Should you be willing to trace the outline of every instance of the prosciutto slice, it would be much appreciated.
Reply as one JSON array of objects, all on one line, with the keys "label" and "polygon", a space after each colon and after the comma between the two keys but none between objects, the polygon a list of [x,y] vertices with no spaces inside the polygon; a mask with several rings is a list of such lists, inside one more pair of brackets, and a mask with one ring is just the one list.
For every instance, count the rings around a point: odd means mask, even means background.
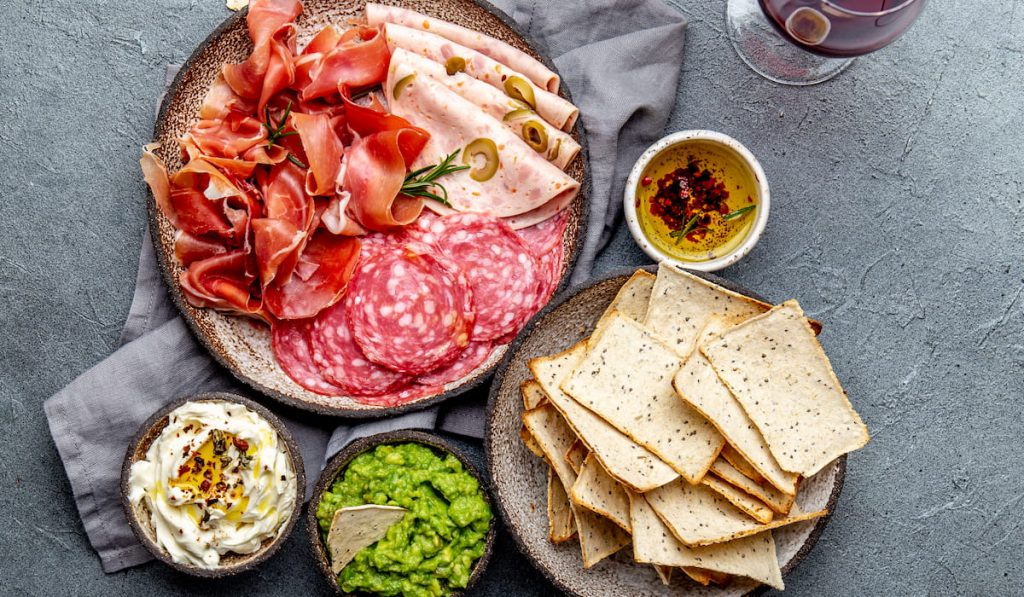
[{"label": "prosciutto slice", "polygon": [[[337,36],[329,34],[318,35],[310,45],[319,52],[304,55],[300,60],[300,70],[296,86],[302,91],[300,96],[303,101],[330,96],[340,93],[344,96],[347,90],[376,85],[384,80],[390,56],[388,47],[378,28],[370,27],[357,27]],[[332,41],[334,46],[329,48]]]},{"label": "prosciutto slice", "polygon": [[247,25],[254,50],[246,61],[236,64],[225,64],[222,71],[225,82],[241,98],[257,100],[256,110],[260,114],[272,96],[291,85],[295,79],[294,51],[296,30],[293,22],[300,13],[303,5],[297,0],[257,0],[250,4],[247,16]]},{"label": "prosciutto slice", "polygon": [[246,251],[238,250],[193,262],[179,277],[182,290],[191,305],[201,308],[211,308],[256,317],[267,320],[258,293],[258,286],[254,288],[255,277],[249,273],[250,268],[248,262],[251,257]]},{"label": "prosciutto slice", "polygon": [[475,50],[448,40],[438,35],[394,24],[388,22],[385,26],[385,35],[388,47],[392,52],[399,48],[421,55],[436,62],[443,64],[450,58],[456,57],[464,59],[466,74],[482,81],[502,91],[505,91],[505,82],[512,77],[519,77],[525,85],[531,86],[535,101],[537,113],[549,123],[562,130],[570,130],[578,117],[579,111],[572,103],[558,95],[534,84],[523,74]]},{"label": "prosciutto slice", "polygon": [[568,166],[580,151],[580,146],[571,136],[530,112],[522,110],[522,105],[494,87],[463,73],[448,74],[444,66],[420,55],[398,48],[392,54],[392,61],[417,72],[421,75],[429,76],[475,105],[522,138],[527,130],[524,126],[528,121],[543,128],[546,141],[542,150],[534,149],[562,170]]},{"label": "prosciutto slice", "polygon": [[326,196],[335,194],[336,180],[340,170],[344,146],[333,126],[331,117],[327,113],[307,114],[293,112],[290,117],[293,127],[298,133],[307,159],[308,169],[305,176],[305,192],[312,196]]},{"label": "prosciutto slice", "polygon": [[[466,169],[446,176],[443,183],[447,190],[450,203],[457,211],[483,211],[499,217],[512,217],[529,212],[553,201],[568,205],[579,190],[579,183],[542,157],[499,122],[465,99],[428,76],[417,76],[407,82],[399,96],[391,101],[392,112],[427,130],[431,136],[425,148],[412,167],[414,169],[435,163],[440,158],[465,147],[476,139],[490,139],[496,147],[499,165],[491,178],[484,181],[474,180]],[[397,62],[391,65],[386,89],[393,89],[396,82],[418,73],[408,65]],[[354,165],[350,163],[349,172],[354,171]]]},{"label": "prosciutto slice", "polygon": [[423,31],[427,31],[477,51],[525,75],[538,86],[556,94],[560,84],[559,77],[542,63],[528,54],[504,42],[470,29],[404,8],[371,3],[367,3],[366,10],[367,21],[372,27],[391,23]]},{"label": "prosciutto slice", "polygon": [[319,229],[310,237],[298,259],[293,274],[287,282],[270,284],[263,291],[264,301],[267,311],[280,319],[300,319],[313,317],[325,308],[334,304],[342,297],[358,261],[360,242],[354,237],[335,235],[324,229]]},{"label": "prosciutto slice", "polygon": [[423,137],[420,131],[408,128],[378,132],[357,140],[348,150],[344,187],[351,195],[349,210],[360,224],[367,229],[375,231],[390,231],[412,223],[422,212],[424,200],[399,194],[407,171],[411,165],[406,159],[415,157],[408,148],[419,145]]}]

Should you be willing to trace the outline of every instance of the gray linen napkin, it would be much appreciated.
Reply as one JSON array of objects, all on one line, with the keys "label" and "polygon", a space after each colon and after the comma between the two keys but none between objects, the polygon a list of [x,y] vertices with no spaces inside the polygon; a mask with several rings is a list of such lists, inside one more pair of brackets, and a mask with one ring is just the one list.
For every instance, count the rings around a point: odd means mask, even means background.
[{"label": "gray linen napkin", "polygon": [[[249,393],[211,359],[191,335],[166,294],[148,233],[143,241],[135,293],[118,350],[46,401],[44,408],[55,444],[62,460],[89,540],[98,553],[104,571],[111,573],[152,559],[135,539],[121,509],[119,487],[120,466],[128,443],[144,420],[175,397],[204,391],[227,390]],[[589,145],[593,186],[590,197],[589,233],[573,279],[579,282],[589,277],[595,255],[608,241],[621,211],[620,199],[627,170],[643,149],[661,133],[674,101],[681,61],[686,23],[682,15],[656,0],[567,0],[553,4],[531,0],[497,0],[493,3],[513,17],[552,56],[581,111]],[[333,432],[285,415],[281,417],[296,438],[305,462],[309,490],[326,460],[353,439],[383,431],[402,428],[435,428],[480,438],[484,427],[483,399],[459,402],[440,415],[437,408],[386,420],[336,427]]]}]

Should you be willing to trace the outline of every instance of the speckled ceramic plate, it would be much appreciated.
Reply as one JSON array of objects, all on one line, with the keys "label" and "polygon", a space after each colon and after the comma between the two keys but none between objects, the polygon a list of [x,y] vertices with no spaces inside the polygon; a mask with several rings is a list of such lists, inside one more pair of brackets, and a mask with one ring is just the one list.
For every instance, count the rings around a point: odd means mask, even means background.
[{"label": "speckled ceramic plate", "polygon": [[[192,576],[218,578],[237,574],[254,569],[277,552],[289,536],[300,515],[306,485],[304,468],[301,454],[289,431],[277,417],[264,407],[244,397],[229,393],[218,392],[180,398],[168,404],[152,415],[142,426],[128,448],[122,467],[120,484],[122,503],[128,521],[135,535],[152,555],[169,566]],[[265,540],[259,550],[251,554],[241,554],[229,553],[222,556],[220,566],[210,569],[177,562],[157,543],[155,531],[150,521],[151,515],[149,508],[143,503],[132,505],[129,499],[130,487],[130,471],[132,464],[144,458],[152,443],[168,425],[170,413],[188,402],[217,401],[242,404],[266,420],[277,433],[296,476],[296,494],[294,508],[278,534]]]},{"label": "speckled ceramic plate", "polygon": [[[570,594],[589,597],[688,595],[732,597],[762,590],[755,583],[736,579],[725,587],[703,587],[679,575],[674,575],[670,586],[663,585],[651,566],[633,563],[629,547],[588,570],[584,570],[578,544],[575,540],[559,545],[549,542],[546,508],[546,464],[526,449],[519,437],[523,404],[518,386],[530,376],[526,365],[530,359],[563,351],[589,335],[597,321],[623,284],[635,270],[631,268],[617,272],[560,295],[532,320],[511,347],[496,375],[490,394],[485,442],[494,493],[501,513],[520,549],[553,584]],[[802,483],[796,503],[806,512],[826,507],[833,511],[842,488],[846,463],[845,455]],[[774,530],[778,556],[784,574],[791,570],[809,553],[830,519],[825,517]],[[732,290],[763,300],[765,299],[714,275],[692,272]]]},{"label": "speckled ceramic plate", "polygon": [[[148,207],[150,228],[161,268],[173,299],[194,334],[216,359],[240,380],[262,393],[291,406],[327,415],[355,418],[376,418],[424,408],[462,393],[486,380],[507,349],[500,348],[484,363],[461,379],[447,384],[441,393],[424,397],[397,407],[368,406],[346,397],[327,397],[308,391],[292,381],[278,365],[271,349],[269,329],[250,320],[193,307],[183,297],[177,278],[183,269],[173,255],[174,228],[159,211],[151,194]],[[183,166],[176,140],[198,121],[198,110],[203,98],[224,63],[244,60],[252,50],[245,24],[246,11],[241,11],[224,22],[193,53],[173,82],[161,106],[155,126],[154,139],[162,145],[156,152],[172,172]],[[502,40],[535,56],[556,72],[555,67],[519,29],[511,19],[483,0],[384,0],[384,4],[397,4],[477,30]],[[564,238],[565,261],[559,287],[564,287],[578,255],[587,220],[587,201],[590,185],[586,145],[581,123],[571,132],[583,149],[566,171],[581,183],[581,191],[570,209],[570,217]],[[349,20],[364,15],[365,0],[307,0],[297,21],[300,45],[305,43],[326,24],[344,27]],[[560,94],[572,100],[563,82]]]},{"label": "speckled ceramic plate", "polygon": [[[321,575],[336,592],[351,597],[356,595],[343,593],[331,568],[328,550],[322,538],[316,514],[321,500],[326,491],[356,457],[381,445],[408,443],[419,443],[430,447],[441,453],[449,453],[455,456],[478,482],[485,500],[493,513],[494,507],[486,481],[462,450],[449,440],[432,434],[413,430],[398,430],[369,436],[352,442],[330,460],[325,467],[314,489],[307,512],[307,531]],[[453,593],[452,597],[460,597],[469,593],[482,576],[491,558],[495,540],[496,522],[493,518],[485,540],[484,552],[474,564],[466,588]]]}]

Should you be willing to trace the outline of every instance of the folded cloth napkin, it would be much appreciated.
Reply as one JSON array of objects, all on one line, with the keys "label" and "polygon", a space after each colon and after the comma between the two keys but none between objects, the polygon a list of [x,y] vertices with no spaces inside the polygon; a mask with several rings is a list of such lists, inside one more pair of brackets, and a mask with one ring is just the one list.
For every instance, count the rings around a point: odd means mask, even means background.
[{"label": "folded cloth napkin", "polygon": [[[152,557],[135,539],[122,511],[119,488],[120,468],[127,446],[141,424],[159,408],[181,395],[225,389],[248,394],[194,339],[174,308],[158,271],[148,232],[142,246],[136,288],[119,349],[45,402],[44,409],[56,447],[63,462],[85,530],[107,573],[146,562]],[[621,210],[620,199],[627,170],[646,145],[661,133],[674,102],[681,62],[686,22],[681,15],[658,0],[568,0],[557,3],[540,3],[535,0],[495,0],[495,4],[514,18],[552,57],[581,112],[589,146],[592,181],[589,231],[573,280],[587,279],[599,250],[608,241]],[[462,401],[440,414],[436,408],[395,418],[326,429],[293,412],[271,405],[296,438],[305,463],[309,490],[327,459],[351,440],[382,431],[405,428],[434,428],[482,438],[484,425],[482,391],[473,402]]]}]

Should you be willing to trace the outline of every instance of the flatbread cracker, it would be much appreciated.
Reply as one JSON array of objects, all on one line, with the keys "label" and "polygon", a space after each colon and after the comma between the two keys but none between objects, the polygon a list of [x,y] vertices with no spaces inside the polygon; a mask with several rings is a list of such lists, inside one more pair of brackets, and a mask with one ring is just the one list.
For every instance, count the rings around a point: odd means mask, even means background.
[{"label": "flatbread cracker", "polygon": [[737,470],[745,476],[756,483],[760,484],[766,481],[762,475],[753,467],[745,457],[741,454],[727,441],[719,457],[724,459]]},{"label": "flatbread cracker", "polygon": [[573,538],[577,532],[576,524],[567,492],[549,465],[547,475],[548,486],[547,491],[547,510],[549,522],[549,539],[554,543],[563,543]]},{"label": "flatbread cracker", "polygon": [[[549,404],[522,414],[523,421],[537,442],[564,487],[572,487],[578,477],[565,460],[564,455],[576,438],[571,430],[554,407]],[[582,508],[578,508],[570,502],[570,507],[575,518],[579,537],[584,568],[589,568],[628,545],[630,541],[629,535],[609,520]]]},{"label": "flatbread cracker", "polygon": [[652,290],[656,279],[655,275],[641,269],[636,271],[622,286],[602,316],[604,320],[611,312],[615,311],[642,324],[646,316]]},{"label": "flatbread cracker", "polygon": [[524,403],[524,410],[531,410],[540,406],[547,400],[547,396],[544,391],[536,380],[530,379],[525,381],[519,386]]},{"label": "flatbread cracker", "polygon": [[726,499],[736,507],[761,524],[766,524],[772,521],[774,514],[773,510],[756,498],[738,489],[734,486],[713,475],[706,475],[702,483]]},{"label": "flatbread cracker", "polygon": [[742,491],[760,500],[777,513],[784,515],[788,514],[795,500],[795,496],[783,493],[776,488],[766,483],[760,484],[749,478],[721,456],[711,467],[710,472]]},{"label": "flatbread cracker", "polygon": [[692,580],[703,586],[708,586],[712,580],[702,569],[695,567],[687,566],[679,568]]},{"label": "flatbread cracker", "polygon": [[567,451],[565,455],[566,460],[572,469],[579,475],[582,466],[583,462],[586,458],[589,451],[581,440],[577,439]]},{"label": "flatbread cracker", "polygon": [[723,497],[705,485],[692,485],[679,481],[644,494],[646,499],[677,538],[688,546],[700,546],[726,542],[760,533],[764,531],[826,515],[827,509],[805,514],[792,514],[785,518],[778,518],[767,524],[759,523],[733,505]]},{"label": "flatbread cracker", "polygon": [[682,364],[675,352],[633,320],[613,312],[600,336],[592,339],[587,354],[561,387],[570,396],[636,442],[648,449],[691,483],[699,483],[726,442],[713,425],[679,398],[672,386],[672,377]]},{"label": "flatbread cracker", "polygon": [[521,425],[519,433],[521,440],[530,452],[539,457],[543,458],[543,453],[525,425]]},{"label": "flatbread cracker", "polygon": [[570,492],[570,498],[574,503],[595,513],[606,517],[627,532],[631,532],[629,514],[629,501],[627,490],[623,487],[606,472],[595,457],[591,454],[583,461],[578,477]]},{"label": "flatbread cracker", "polygon": [[699,335],[711,318],[719,318],[730,327],[769,310],[770,305],[731,291],[691,274],[663,263],[659,266],[657,278],[653,287],[644,325],[676,350],[682,357],[692,353]]},{"label": "flatbread cracker", "polygon": [[779,490],[791,495],[795,494],[798,475],[783,470],[776,461],[761,434],[747,415],[740,403],[724,383],[704,355],[697,351],[689,357],[673,379],[673,386],[684,401],[709,420],[737,451],[741,453],[760,474]]},{"label": "flatbread cracker", "polygon": [[769,531],[728,542],[702,547],[689,547],[680,542],[643,496],[634,493],[630,495],[630,509],[633,532],[634,557],[637,562],[684,568],[695,567],[706,570],[746,577],[769,585],[780,590],[784,589],[773,538]]},{"label": "flatbread cracker", "polygon": [[372,545],[384,537],[392,526],[402,520],[407,510],[397,506],[368,504],[360,506],[340,508],[335,511],[327,539],[332,571],[337,576],[359,551]]},{"label": "flatbread cracker", "polygon": [[809,477],[840,456],[864,446],[869,439],[868,431],[849,401],[797,301],[790,300],[759,317],[750,320],[725,332],[720,339],[706,344],[701,350],[763,436],[772,454],[782,469]]},{"label": "flatbread cracker", "polygon": [[565,378],[578,364],[586,349],[586,343],[582,342],[568,350],[554,356],[534,359],[529,362],[529,368],[549,397],[551,403],[562,415],[566,422],[591,451],[609,474],[630,489],[641,492],[648,491],[677,479],[679,474],[649,451],[645,449],[564,393],[559,386]]},{"label": "flatbread cracker", "polygon": [[668,566],[652,565],[663,585],[668,586],[671,584],[671,580],[674,569],[673,567]]}]

